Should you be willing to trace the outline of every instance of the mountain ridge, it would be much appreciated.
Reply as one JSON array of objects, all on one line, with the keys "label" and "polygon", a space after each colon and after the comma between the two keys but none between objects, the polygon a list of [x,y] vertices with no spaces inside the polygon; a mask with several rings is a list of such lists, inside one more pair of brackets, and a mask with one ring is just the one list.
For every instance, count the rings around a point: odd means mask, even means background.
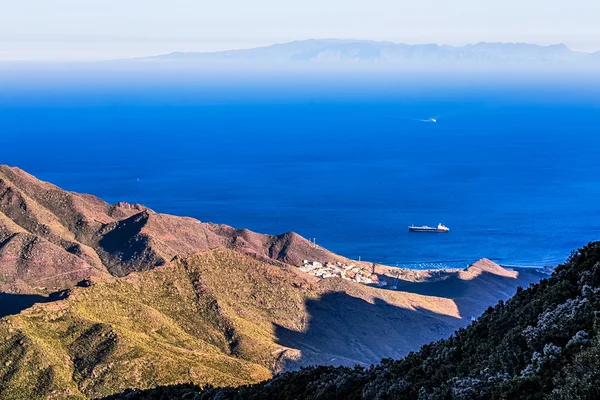
[{"label": "mountain ridge", "polygon": [[425,62],[430,63],[446,62],[451,63],[488,63],[492,62],[513,63],[541,63],[554,64],[589,63],[594,61],[593,54],[574,51],[564,44],[540,45],[525,43],[483,42],[461,46],[455,46],[432,44],[423,44],[411,45],[393,42],[344,39],[309,39],[253,48],[210,52],[177,52],[161,55],[140,58],[136,60],[207,61],[288,62],[334,63],[339,62],[367,62],[396,64]]},{"label": "mountain ridge", "polygon": [[64,191],[56,186],[39,180],[19,169],[1,165],[0,173],[0,290],[11,293],[32,294],[47,294],[72,287],[75,283],[92,275],[107,273],[117,276],[124,276],[131,272],[153,268],[168,263],[173,257],[221,247],[229,247],[261,257],[298,265],[305,258],[336,262],[346,259],[311,243],[293,232],[277,235],[263,235],[244,229],[236,229],[229,226],[202,222],[191,218],[159,214],[143,206],[121,202],[111,205],[94,196]]}]

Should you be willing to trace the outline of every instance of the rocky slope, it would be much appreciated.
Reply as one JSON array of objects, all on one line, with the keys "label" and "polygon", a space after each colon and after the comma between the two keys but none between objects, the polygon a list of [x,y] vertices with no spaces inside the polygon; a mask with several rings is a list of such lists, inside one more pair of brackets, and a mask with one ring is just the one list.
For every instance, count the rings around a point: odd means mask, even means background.
[{"label": "rocky slope", "polygon": [[293,232],[277,236],[260,234],[247,230],[201,222],[195,219],[159,214],[143,206],[124,203],[111,205],[93,196],[67,192],[51,184],[41,181],[17,168],[0,165],[0,292],[20,294],[47,294],[72,287],[75,283],[93,276],[105,275],[124,276],[135,271],[148,270],[167,263],[174,257],[217,248],[230,248],[268,260],[277,260],[297,266],[305,258],[327,261],[337,261],[343,258],[312,244]]}]

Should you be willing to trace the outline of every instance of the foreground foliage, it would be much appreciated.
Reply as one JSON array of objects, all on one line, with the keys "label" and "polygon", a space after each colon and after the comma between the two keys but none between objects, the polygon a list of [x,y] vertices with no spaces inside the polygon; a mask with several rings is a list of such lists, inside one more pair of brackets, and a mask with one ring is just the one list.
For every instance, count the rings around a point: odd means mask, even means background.
[{"label": "foreground foliage", "polygon": [[296,372],[283,374],[263,383],[237,388],[218,389],[210,387],[202,389],[192,386],[163,387],[148,391],[131,391],[111,398],[146,399],[173,398],[218,399],[370,399],[374,400],[395,399],[556,399],[600,399],[600,345],[598,316],[600,311],[600,242],[594,242],[573,253],[568,261],[556,269],[550,278],[519,291],[513,298],[488,309],[479,319],[447,339],[430,344],[400,360],[385,359],[379,365],[365,368],[310,367]]}]

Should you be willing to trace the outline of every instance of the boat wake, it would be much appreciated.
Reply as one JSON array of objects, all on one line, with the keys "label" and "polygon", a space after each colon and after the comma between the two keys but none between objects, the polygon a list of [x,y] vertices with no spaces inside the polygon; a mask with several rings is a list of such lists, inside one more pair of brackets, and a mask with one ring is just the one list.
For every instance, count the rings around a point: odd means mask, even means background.
[{"label": "boat wake", "polygon": [[396,117],[394,118],[401,119],[411,121],[421,122],[426,123],[437,123],[439,117],[438,116],[434,117],[425,119],[409,118],[405,117]]}]

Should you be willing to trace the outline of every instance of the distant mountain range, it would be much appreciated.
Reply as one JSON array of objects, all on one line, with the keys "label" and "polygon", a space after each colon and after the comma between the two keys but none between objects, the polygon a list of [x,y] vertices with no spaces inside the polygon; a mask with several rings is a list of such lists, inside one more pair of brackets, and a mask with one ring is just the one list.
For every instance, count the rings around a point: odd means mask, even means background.
[{"label": "distant mountain range", "polygon": [[479,63],[522,64],[593,64],[600,61],[600,51],[594,54],[573,51],[563,44],[545,46],[523,43],[488,43],[484,42],[460,47],[433,44],[413,45],[385,42],[356,40],[326,39],[317,40],[313,39],[286,43],[248,49],[213,52],[177,52],[142,59],[146,60],[224,62],[289,63],[344,63],[413,64],[456,63],[461,64]]}]

